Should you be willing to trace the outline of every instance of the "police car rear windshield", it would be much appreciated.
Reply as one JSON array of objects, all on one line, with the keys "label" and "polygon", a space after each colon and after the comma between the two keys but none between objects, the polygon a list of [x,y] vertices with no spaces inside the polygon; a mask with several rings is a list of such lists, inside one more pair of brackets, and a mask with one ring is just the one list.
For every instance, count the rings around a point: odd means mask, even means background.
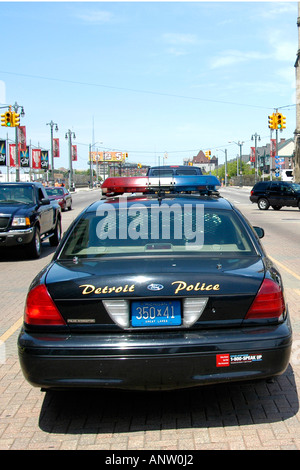
[{"label": "police car rear windshield", "polygon": [[59,256],[60,259],[69,259],[75,257],[85,258],[109,256],[132,256],[189,255],[206,255],[211,256],[215,254],[219,256],[237,255],[246,256],[257,254],[253,244],[244,226],[234,212],[225,210],[204,209],[204,205],[158,204],[153,204],[149,207],[137,202],[126,208],[119,207],[115,208],[113,204],[101,204],[96,212],[86,212],[76,225],[66,242],[62,251]]}]

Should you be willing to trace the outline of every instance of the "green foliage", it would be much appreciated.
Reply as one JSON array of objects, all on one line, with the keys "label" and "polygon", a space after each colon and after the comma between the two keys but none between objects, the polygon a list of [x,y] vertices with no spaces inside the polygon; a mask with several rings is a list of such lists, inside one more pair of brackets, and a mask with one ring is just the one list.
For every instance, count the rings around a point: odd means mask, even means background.
[{"label": "green foliage", "polygon": [[[227,170],[228,180],[229,178],[237,176],[237,164],[236,159],[235,161],[227,163]],[[212,172],[213,175],[217,176],[220,180],[225,179],[225,164],[224,164],[217,169]],[[255,174],[255,170],[249,165],[244,162],[242,162],[242,174],[244,175],[248,175]],[[239,166],[239,173],[240,171],[241,170]]]}]

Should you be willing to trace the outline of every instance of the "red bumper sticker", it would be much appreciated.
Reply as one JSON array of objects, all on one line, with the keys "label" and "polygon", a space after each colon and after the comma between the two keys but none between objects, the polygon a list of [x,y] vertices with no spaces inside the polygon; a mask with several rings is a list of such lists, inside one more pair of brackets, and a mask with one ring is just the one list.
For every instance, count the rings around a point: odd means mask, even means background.
[{"label": "red bumper sticker", "polygon": [[230,365],[230,355],[228,354],[218,354],[216,357],[216,363],[217,367],[225,367]]}]

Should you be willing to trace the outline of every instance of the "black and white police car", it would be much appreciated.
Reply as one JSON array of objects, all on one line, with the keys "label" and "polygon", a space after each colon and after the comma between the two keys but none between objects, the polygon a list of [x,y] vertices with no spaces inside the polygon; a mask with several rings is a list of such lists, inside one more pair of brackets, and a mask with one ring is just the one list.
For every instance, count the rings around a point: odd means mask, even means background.
[{"label": "black and white police car", "polygon": [[[265,253],[259,240],[263,235],[263,229],[253,227],[235,207],[217,194],[218,180],[212,176],[185,176],[166,188],[140,177],[104,182],[103,191],[114,196],[97,201],[85,209],[71,225],[60,244],[52,261],[33,281],[27,296],[23,326],[18,339],[19,360],[26,379],[35,387],[60,389],[72,387],[89,387],[151,390],[181,388],[222,382],[264,378],[282,374],[289,364],[292,336],[290,321],[280,274]],[[126,196],[126,188],[136,191],[134,195]],[[184,191],[184,178],[189,195]]]}]

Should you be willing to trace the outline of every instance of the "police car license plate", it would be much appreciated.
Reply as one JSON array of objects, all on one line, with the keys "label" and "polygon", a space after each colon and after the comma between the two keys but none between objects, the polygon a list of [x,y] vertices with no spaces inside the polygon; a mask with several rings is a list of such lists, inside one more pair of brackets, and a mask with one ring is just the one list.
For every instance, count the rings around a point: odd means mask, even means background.
[{"label": "police car license plate", "polygon": [[170,301],[133,301],[131,305],[131,314],[132,312],[131,322],[133,327],[173,326],[177,326],[181,325],[181,302],[178,300],[174,300]]}]

